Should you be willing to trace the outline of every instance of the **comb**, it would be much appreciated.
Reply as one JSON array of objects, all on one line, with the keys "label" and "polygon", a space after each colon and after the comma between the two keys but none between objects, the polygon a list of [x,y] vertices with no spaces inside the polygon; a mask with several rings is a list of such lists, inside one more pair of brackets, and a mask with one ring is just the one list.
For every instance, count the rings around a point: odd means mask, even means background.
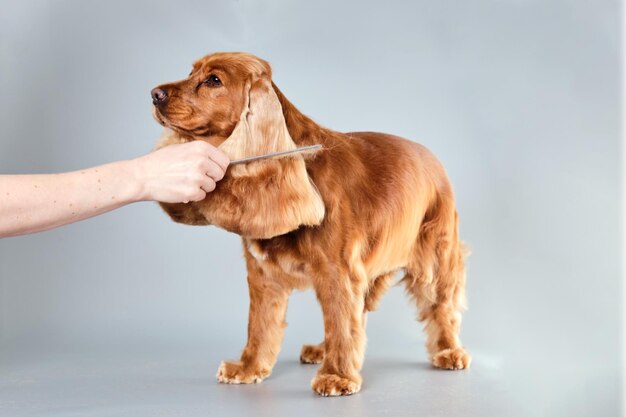
[{"label": "comb", "polygon": [[292,154],[299,153],[306,153],[318,150],[322,148],[322,144],[314,144],[316,145],[311,145],[289,150],[270,153],[254,156],[237,159],[230,162],[230,165],[246,163],[270,158],[287,156]]}]

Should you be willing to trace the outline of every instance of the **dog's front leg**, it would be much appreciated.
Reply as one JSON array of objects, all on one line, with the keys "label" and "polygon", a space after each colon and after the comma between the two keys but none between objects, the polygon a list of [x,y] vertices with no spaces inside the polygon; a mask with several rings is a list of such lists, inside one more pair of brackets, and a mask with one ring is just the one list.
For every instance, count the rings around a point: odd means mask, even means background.
[{"label": "dog's front leg", "polygon": [[284,331],[286,310],[290,289],[266,276],[261,269],[252,265],[253,261],[248,260],[248,278],[250,297],[250,305],[247,344],[243,351],[240,361],[232,362],[222,362],[218,370],[217,377],[219,382],[232,384],[251,383],[257,383],[269,376],[274,365],[282,342]]},{"label": "dog's front leg", "polygon": [[359,371],[362,365],[365,345],[365,333],[362,323],[364,304],[365,283],[361,280],[346,273],[333,278],[327,277],[316,280],[315,289],[323,311],[325,332],[324,347],[324,355],[322,364],[311,383],[313,390],[320,395],[329,396],[349,395],[360,391],[362,381]]}]

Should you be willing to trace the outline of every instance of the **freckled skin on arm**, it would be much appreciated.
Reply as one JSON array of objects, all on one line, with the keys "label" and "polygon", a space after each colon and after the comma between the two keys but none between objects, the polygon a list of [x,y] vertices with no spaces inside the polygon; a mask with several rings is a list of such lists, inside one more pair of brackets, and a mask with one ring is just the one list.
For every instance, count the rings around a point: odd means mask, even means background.
[{"label": "freckled skin on arm", "polygon": [[14,236],[46,230],[101,214],[141,199],[142,190],[130,162],[122,161],[93,168],[67,173],[39,175],[14,175],[0,176],[1,201],[0,206],[0,237]]},{"label": "freckled skin on arm", "polygon": [[217,181],[221,180],[230,161],[227,156],[216,148],[204,142],[196,141],[168,146],[133,160],[116,162],[92,168],[66,173],[38,175],[0,175],[0,238],[42,231],[89,218],[137,201],[158,201],[168,203],[185,203],[204,199],[207,193],[214,190]]}]

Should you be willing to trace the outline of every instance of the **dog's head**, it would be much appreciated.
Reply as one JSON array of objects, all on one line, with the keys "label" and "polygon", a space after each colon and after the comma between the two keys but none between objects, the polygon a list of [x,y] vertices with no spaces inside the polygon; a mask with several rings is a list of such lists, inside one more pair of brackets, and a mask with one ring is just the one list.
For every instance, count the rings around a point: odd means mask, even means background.
[{"label": "dog's head", "polygon": [[271,83],[271,68],[267,62],[249,54],[241,53],[215,53],[204,57],[195,62],[188,77],[182,80],[157,86],[151,93],[154,106],[153,113],[158,122],[186,137],[193,139],[211,139],[216,146],[231,134],[239,120],[243,109],[247,104],[252,85],[259,83]]},{"label": "dog's head", "polygon": [[[214,53],[195,62],[189,76],[183,80],[158,86],[152,90],[155,118],[163,125],[187,140],[204,140],[218,147],[232,159],[294,149],[296,145],[289,134],[281,104],[272,84],[270,66],[266,61],[245,53]],[[309,178],[302,155],[281,160],[268,160],[229,167],[226,178],[230,193],[246,193],[236,197],[246,205],[245,212],[231,219],[235,224],[224,218],[215,222],[248,237],[267,238],[293,230],[302,225],[318,225],[324,217],[324,204],[316,188]]]}]

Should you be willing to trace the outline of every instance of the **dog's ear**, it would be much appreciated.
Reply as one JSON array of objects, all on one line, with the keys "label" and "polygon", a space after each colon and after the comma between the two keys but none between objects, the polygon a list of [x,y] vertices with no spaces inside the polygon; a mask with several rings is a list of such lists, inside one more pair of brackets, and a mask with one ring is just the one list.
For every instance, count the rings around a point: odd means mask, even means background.
[{"label": "dog's ear", "polygon": [[[325,214],[325,208],[320,194],[308,175],[303,157],[299,155],[281,159],[268,159],[229,167],[227,174],[229,187],[228,191],[243,205],[237,220],[238,233],[245,237],[256,238],[268,238],[283,234],[296,229],[302,225],[311,226],[320,224]],[[234,159],[293,149],[297,147],[290,136],[286,124],[281,105],[268,76],[252,78],[246,85],[245,103],[240,120],[231,135],[220,147],[230,158]]]},{"label": "dog's ear", "polygon": [[[231,159],[235,159],[297,148],[289,134],[282,111],[281,105],[269,79],[263,76],[248,80],[244,88],[244,106],[238,123],[229,138],[220,145],[220,149],[226,153]],[[246,169],[239,169],[240,174]],[[243,168],[247,165],[241,165]]]}]

